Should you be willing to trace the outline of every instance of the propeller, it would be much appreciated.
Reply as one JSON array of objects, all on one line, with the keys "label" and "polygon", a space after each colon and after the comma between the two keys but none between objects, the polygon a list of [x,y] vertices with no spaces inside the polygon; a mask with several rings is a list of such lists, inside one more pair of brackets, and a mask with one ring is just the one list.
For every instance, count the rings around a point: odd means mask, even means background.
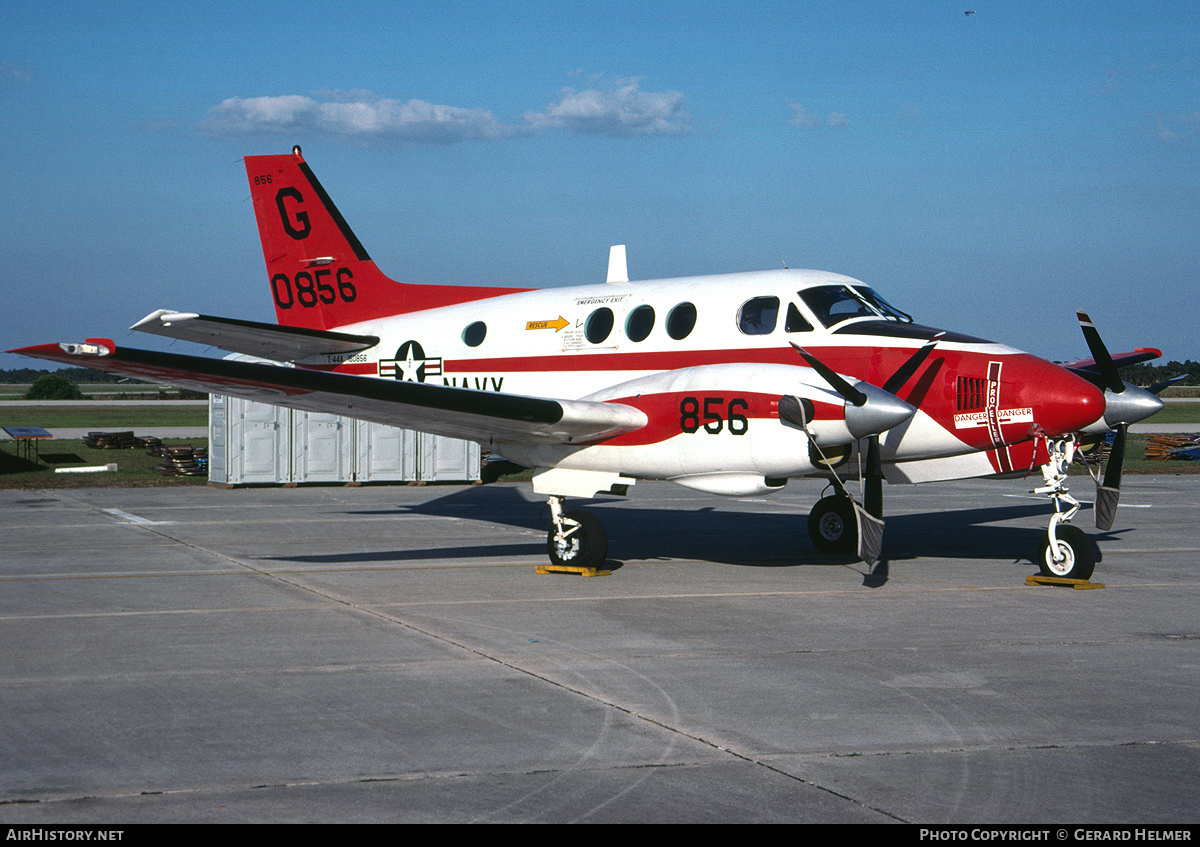
[{"label": "propeller", "polygon": [[1098,529],[1105,531],[1111,529],[1117,507],[1129,424],[1142,420],[1160,410],[1164,406],[1156,394],[1168,385],[1170,381],[1155,386],[1150,391],[1126,384],[1122,379],[1096,327],[1086,312],[1078,309],[1077,316],[1096,367],[1097,383],[1104,391],[1106,403],[1104,417],[1105,422],[1115,433],[1103,479],[1098,485],[1095,504],[1095,522]]},{"label": "propeller", "polygon": [[[895,395],[928,357],[945,333],[939,331],[901,365],[881,388],[862,381],[852,385],[812,354],[792,341],[793,346],[802,358],[847,402],[846,413],[847,426],[856,438],[867,438],[867,447],[863,483],[863,506],[854,504],[858,533],[858,555],[872,567],[880,557],[884,524],[882,487],[883,479],[879,434],[903,423],[911,418],[916,409]],[[805,422],[802,404],[790,396],[781,399],[779,408],[781,417],[803,426]]]},{"label": "propeller", "polygon": [[[852,385],[815,356],[792,341],[793,347],[830,387],[846,401],[845,422],[852,436],[857,439],[873,436],[899,425],[911,418],[915,411],[914,407],[895,396],[892,392],[863,381],[858,381]],[[793,404],[789,402],[781,405],[781,415],[785,413]],[[784,417],[794,423],[804,425],[805,421]]]},{"label": "propeller", "polygon": [[883,385],[884,390],[894,394],[899,391],[925,360],[944,336],[946,331],[939,331],[911,356],[900,367]]}]

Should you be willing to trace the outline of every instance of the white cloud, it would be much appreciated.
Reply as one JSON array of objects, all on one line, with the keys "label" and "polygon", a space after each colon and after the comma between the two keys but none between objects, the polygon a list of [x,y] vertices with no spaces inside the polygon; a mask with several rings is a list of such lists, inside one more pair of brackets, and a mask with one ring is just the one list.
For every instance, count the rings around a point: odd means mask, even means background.
[{"label": "white cloud", "polygon": [[379,98],[353,100],[346,102],[320,102],[304,95],[284,95],[275,97],[229,98],[211,110],[203,128],[211,132],[237,134],[308,132],[355,137],[434,142],[451,142],[472,139],[503,137],[516,134],[520,129],[503,125],[487,110],[438,105],[415,99],[405,102]]},{"label": "white cloud", "polygon": [[320,90],[312,96],[290,95],[227,99],[212,109],[200,128],[218,134],[313,133],[354,138],[447,143],[468,140],[504,138],[559,129],[582,134],[616,137],[686,134],[689,120],[683,108],[683,95],[677,92],[642,92],[635,80],[612,91],[565,89],[559,100],[542,113],[527,113],[522,122],[507,125],[487,110],[435,104],[415,99],[404,102],[379,97],[367,91]]},{"label": "white cloud", "polygon": [[[1153,137],[1162,142],[1170,144],[1180,141],[1186,137],[1186,135],[1175,131],[1167,127],[1160,115],[1157,120],[1157,128],[1151,132]],[[1181,116],[1181,119],[1187,122],[1188,116]]]},{"label": "white cloud", "polygon": [[6,62],[0,62],[0,78],[22,83],[27,83],[32,81],[32,77],[30,73],[24,69]]},{"label": "white cloud", "polygon": [[793,118],[789,121],[792,125],[804,128],[812,128],[823,127],[836,128],[847,126],[849,122],[847,114],[841,113],[830,113],[824,118],[809,112],[799,104],[794,103],[789,105],[793,112]]},{"label": "white cloud", "polygon": [[684,96],[677,91],[641,92],[638,81],[629,81],[612,91],[563,89],[559,100],[542,113],[529,113],[525,116],[528,124],[535,128],[561,128],[582,134],[615,137],[662,135],[683,135],[689,132],[689,117],[683,106]]}]

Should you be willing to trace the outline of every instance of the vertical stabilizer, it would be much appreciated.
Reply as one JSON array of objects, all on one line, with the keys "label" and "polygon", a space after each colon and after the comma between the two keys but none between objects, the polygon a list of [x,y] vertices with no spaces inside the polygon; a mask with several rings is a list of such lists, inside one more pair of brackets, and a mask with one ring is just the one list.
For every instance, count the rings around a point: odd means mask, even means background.
[{"label": "vertical stabilizer", "polygon": [[511,293],[519,290],[467,286],[409,285],[396,282],[381,273],[302,157],[299,146],[289,155],[246,156],[245,163],[277,318],[280,325],[325,330],[383,317]]}]

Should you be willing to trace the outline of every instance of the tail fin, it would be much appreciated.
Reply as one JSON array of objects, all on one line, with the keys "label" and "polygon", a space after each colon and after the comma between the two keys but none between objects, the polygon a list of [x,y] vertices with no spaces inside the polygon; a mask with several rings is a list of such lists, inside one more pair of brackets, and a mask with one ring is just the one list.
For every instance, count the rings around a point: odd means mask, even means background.
[{"label": "tail fin", "polygon": [[246,156],[245,163],[279,325],[325,330],[382,317],[507,294],[522,290],[465,286],[413,285],[398,283],[381,273],[302,157],[299,146],[289,155]]}]

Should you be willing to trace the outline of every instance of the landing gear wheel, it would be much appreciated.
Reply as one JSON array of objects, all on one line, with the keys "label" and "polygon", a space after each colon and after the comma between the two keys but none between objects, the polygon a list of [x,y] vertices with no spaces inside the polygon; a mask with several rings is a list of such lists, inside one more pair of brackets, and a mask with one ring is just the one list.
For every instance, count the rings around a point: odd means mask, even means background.
[{"label": "landing gear wheel", "polygon": [[1043,576],[1067,579],[1089,580],[1093,572],[1095,561],[1095,547],[1091,539],[1080,529],[1071,525],[1061,524],[1056,528],[1057,544],[1060,561],[1055,562],[1051,552],[1049,534],[1044,536],[1039,546],[1038,563]]},{"label": "landing gear wheel", "polygon": [[839,554],[854,554],[857,550],[857,524],[852,501],[847,497],[839,495],[832,495],[823,498],[812,508],[808,520],[808,532],[813,543],[821,552]]},{"label": "landing gear wheel", "polygon": [[569,511],[562,514],[567,531],[561,540],[558,536],[557,528],[551,528],[548,537],[548,554],[553,565],[561,567],[582,568],[598,568],[605,562],[607,555],[607,536],[599,519],[585,511]]}]

